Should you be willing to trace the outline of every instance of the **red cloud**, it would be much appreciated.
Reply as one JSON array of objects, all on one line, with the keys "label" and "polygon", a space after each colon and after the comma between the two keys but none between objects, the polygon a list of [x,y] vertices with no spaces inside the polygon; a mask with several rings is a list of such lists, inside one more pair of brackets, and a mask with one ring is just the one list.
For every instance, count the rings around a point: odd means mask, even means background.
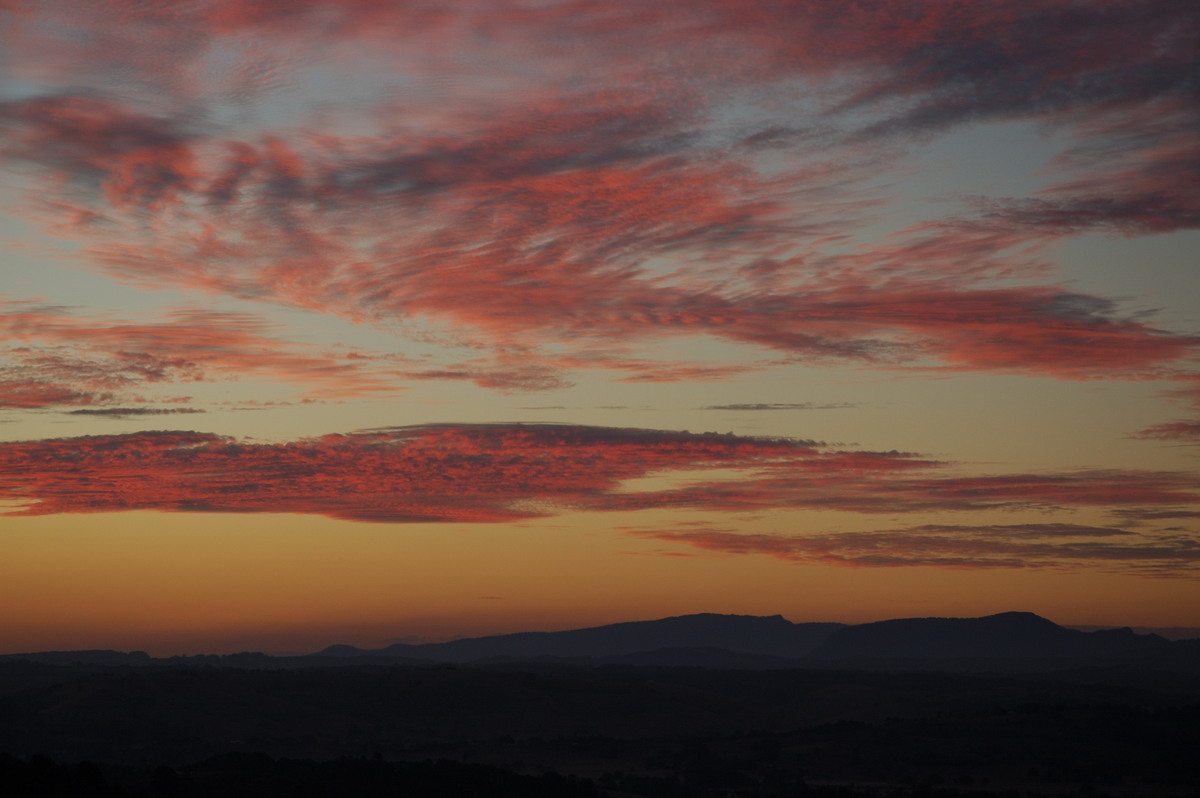
[{"label": "red cloud", "polygon": [[[1200,419],[1193,420],[1181,420],[1154,425],[1136,433],[1131,437],[1184,444],[1200,443]],[[1191,406],[1194,411],[1200,410],[1200,375],[1192,373],[1175,375],[1174,380],[1184,383],[1184,387],[1166,392],[1166,396],[1177,401],[1181,401]]]},{"label": "red cloud", "polygon": [[[483,331],[492,342],[648,340],[665,335],[710,335],[753,344],[808,359],[921,364],[921,357],[956,369],[1037,372],[1080,379],[1147,373],[1194,353],[1197,341],[1126,318],[1107,300],[1036,285],[995,289],[977,282],[1006,268],[991,252],[1040,238],[1045,234],[945,228],[925,238],[833,261],[839,270],[792,285],[779,272],[744,271],[743,285],[730,286],[704,270],[657,276],[644,267],[645,260],[668,254],[703,263],[721,257],[737,261],[739,248],[771,253],[800,231],[784,222],[781,202],[761,198],[777,190],[730,166],[686,167],[670,157],[641,154],[638,168],[602,162],[609,156],[588,151],[586,134],[567,151],[500,127],[457,149],[451,140],[425,142],[430,151],[391,159],[302,164],[300,155],[277,143],[265,145],[262,156],[245,151],[209,185],[208,202],[222,205],[223,230],[209,226],[186,242],[188,252],[113,244],[99,252],[115,273],[150,285],[168,281],[378,320],[428,317],[462,331]],[[385,236],[399,221],[372,208],[378,203],[405,214],[422,204],[411,236]],[[377,242],[368,257],[330,229],[331,219]],[[581,134],[601,125],[593,117],[581,115],[557,123],[559,135],[577,123]],[[611,157],[625,159],[654,142],[632,140]],[[788,276],[803,277],[804,262],[783,261]],[[948,272],[956,282],[927,278]]]},{"label": "red cloud", "polygon": [[[873,513],[1094,506],[1115,508],[1178,507],[1200,503],[1200,486],[1193,475],[1132,471],[962,477],[912,477],[938,468],[939,464],[902,453],[829,450],[814,442],[678,432],[569,426],[568,425],[446,425],[388,429],[273,444],[241,442],[206,433],[164,432],[0,444],[0,475],[7,502],[23,502],[19,515],[126,510],[269,512],[312,513],[353,520],[406,521],[504,521],[583,509],[609,511],[663,507],[731,511],[814,508]],[[633,491],[623,487],[629,480],[654,475],[692,478],[697,484],[677,489]],[[1009,537],[1035,536],[1083,528],[1041,525],[1032,527],[995,527]],[[720,482],[702,481],[706,470],[734,471],[737,476]]]},{"label": "red cloud", "polygon": [[275,339],[273,326],[246,314],[185,309],[173,312],[162,321],[134,323],[73,315],[63,310],[19,302],[0,302],[0,331],[9,346],[0,350],[0,407],[26,408],[110,403],[123,397],[142,398],[157,385],[252,376],[304,387],[312,397],[335,398],[388,394],[397,390],[397,364],[358,352],[320,350]]},{"label": "red cloud", "polygon": [[619,488],[621,481],[666,469],[727,467],[776,459],[818,456],[811,443],[714,435],[544,425],[435,426],[329,436],[283,444],[249,444],[202,433],[168,432],[0,444],[0,468],[7,501],[27,501],[20,514],[148,509],[186,511],[287,512],[312,513],[357,520],[404,521],[500,521],[544,515],[565,507],[587,505]]},{"label": "red cloud", "polygon": [[11,132],[1,150],[8,157],[42,166],[63,179],[87,188],[97,186],[105,200],[120,210],[132,205],[150,206],[173,202],[179,193],[188,190],[199,175],[187,137],[176,129],[177,122],[139,114],[110,101],[76,95],[41,97],[0,104],[0,129],[9,128]]},{"label": "red cloud", "polygon": [[960,477],[910,478],[904,472],[930,466],[930,462],[903,455],[841,452],[828,454],[828,460],[788,463],[760,472],[754,479],[716,483],[698,483],[687,488],[612,498],[626,508],[696,506],[727,511],[763,510],[783,507],[837,510],[868,513],[1037,509],[1055,509],[1075,506],[1188,505],[1200,501],[1200,483],[1194,475],[1172,472],[1118,471],[1088,471]]},{"label": "red cloud", "polygon": [[[462,340],[484,338],[500,352],[517,345],[541,361],[519,375],[502,363],[412,373],[501,387],[555,387],[564,359],[549,346],[653,342],[664,336],[711,335],[798,359],[1089,378],[1158,376],[1197,353],[1197,341],[1128,316],[1103,298],[1066,292],[1029,271],[1028,253],[1082,231],[1163,232],[1198,225],[1195,81],[1200,10],[1171,0],[1082,4],[1062,0],[959,6],[938,2],[801,2],[765,5],[707,0],[596,3],[467,2],[449,12],[434,2],[203,0],[183,7],[124,3],[84,7],[51,0],[25,9],[2,41],[40,94],[0,103],[1,152],[42,177],[54,213],[85,220],[92,253],[112,274],[146,287],[179,286],[320,310],[382,325],[433,324]],[[974,218],[933,219],[845,255],[848,237],[885,198],[877,181],[906,140],[977,120],[1052,121],[1074,138],[1048,186],[1035,197],[980,200]],[[311,64],[403,79],[380,88],[376,107],[339,106],[268,135],[226,122],[286,83],[300,92]],[[715,374],[689,367],[660,371],[658,379]],[[756,108],[753,124],[735,109]]]},{"label": "red cloud", "polygon": [[111,394],[103,393],[88,393],[57,384],[30,380],[23,377],[27,369],[7,367],[0,370],[0,377],[7,377],[0,380],[0,408],[21,408],[26,409],[62,405],[77,405],[108,401],[113,398]]},{"label": "red cloud", "polygon": [[1200,539],[1178,534],[1138,534],[1120,529],[1064,524],[1026,524],[1022,525],[928,526],[866,532],[801,535],[773,534],[740,534],[717,528],[674,530],[630,530],[630,534],[642,538],[689,545],[700,549],[734,555],[761,554],[792,561],[854,567],[929,566],[955,568],[1056,568],[1084,565],[1163,576],[1185,575],[1200,561]]},{"label": "red cloud", "polygon": [[1137,437],[1171,442],[1190,443],[1200,443],[1200,421],[1178,421],[1155,425],[1141,431]]}]

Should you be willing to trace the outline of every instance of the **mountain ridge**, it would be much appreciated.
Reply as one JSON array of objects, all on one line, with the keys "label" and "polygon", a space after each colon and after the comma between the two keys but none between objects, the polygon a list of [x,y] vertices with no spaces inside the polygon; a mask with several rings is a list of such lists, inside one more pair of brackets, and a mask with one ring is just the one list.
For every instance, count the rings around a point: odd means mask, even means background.
[{"label": "mountain ridge", "polygon": [[[781,615],[763,616],[699,613],[652,620],[626,622],[554,632],[522,632],[462,639],[440,643],[414,644],[399,643],[366,653],[377,655],[425,656],[446,662],[466,662],[474,660],[519,656],[588,657],[630,655],[649,651],[684,648],[718,648],[737,653],[792,658],[802,657],[816,648],[828,634],[846,625],[835,623],[792,623]],[[317,653],[326,656],[336,656],[341,647],[332,646]]]},{"label": "mountain ridge", "polygon": [[49,665],[136,666],[187,664],[254,669],[390,664],[396,665],[536,663],[582,665],[662,665],[744,669],[813,668],[855,668],[901,670],[1002,670],[1121,665],[1200,670],[1200,639],[1171,641],[1154,634],[1140,634],[1127,627],[1086,631],[1064,627],[1031,612],[1014,611],[973,618],[936,617],[892,619],[854,625],[818,622],[794,623],[779,615],[763,616],[702,613],[550,632],[521,632],[422,644],[398,643],[372,650],[338,643],[308,655],[273,656],[260,653],[154,658],[144,652],[64,651],[0,655],[0,661],[27,660]]}]

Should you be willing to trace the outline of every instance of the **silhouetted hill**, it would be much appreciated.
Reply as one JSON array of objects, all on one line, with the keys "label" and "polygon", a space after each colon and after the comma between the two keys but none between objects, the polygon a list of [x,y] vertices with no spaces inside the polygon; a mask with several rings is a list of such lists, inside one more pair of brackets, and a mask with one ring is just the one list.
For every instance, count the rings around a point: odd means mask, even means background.
[{"label": "silhouetted hill", "polygon": [[[1200,627],[1154,627],[1136,626],[1134,627],[1124,627],[1137,634],[1154,634],[1171,641],[1188,640],[1200,640]],[[1116,627],[1096,625],[1069,625],[1067,628],[1085,632],[1112,631]]]},{"label": "silhouetted hill", "polygon": [[1073,631],[1027,612],[978,618],[916,618],[860,625],[797,624],[775,617],[698,615],[553,633],[531,633],[368,651],[340,645],[310,656],[276,657],[255,653],[158,659],[117,652],[54,652],[0,658],[0,795],[174,798],[404,794],[413,798],[505,794],[615,798],[801,798],[931,798],[1161,795],[1194,798],[1200,779],[1200,640],[1171,641],[1125,629]]},{"label": "silhouetted hill", "polygon": [[738,615],[696,614],[656,620],[623,623],[559,632],[530,632],[465,639],[433,644],[398,644],[376,651],[364,651],[347,646],[333,646],[319,653],[323,656],[347,656],[380,655],[425,659],[438,662],[460,663],[508,658],[558,657],[563,658],[610,658],[668,649],[720,649],[735,654],[798,659],[812,652],[833,632],[845,626],[837,623],[793,623],[778,615],[766,617]]},{"label": "silhouetted hill", "polygon": [[[603,786],[609,798],[751,798],[797,798],[805,784],[874,784],[873,795],[910,796],[894,789],[907,784],[993,784],[996,792],[968,792],[974,798],[1083,795],[1192,797],[1184,787],[1200,783],[1200,762],[1195,755],[1200,714],[1195,677],[1167,688],[1173,674],[1151,674],[1143,686],[1123,684],[1129,669],[1090,672],[1090,676],[878,672],[808,669],[758,671],[642,666],[570,666],[527,662],[502,665],[389,666],[348,664],[340,668],[273,670],[179,666],[128,667],[34,666],[62,672],[59,679],[0,688],[0,796],[105,795],[104,791],[11,790],[11,782],[51,773],[40,753],[61,762],[109,763],[104,771],[139,798],[232,795],[285,796],[370,795],[352,778],[315,789],[322,763],[360,756],[371,769],[448,760],[485,765],[528,777],[554,772]],[[446,790],[424,793],[390,778],[378,794],[413,796],[467,795],[446,772],[436,779]],[[175,769],[193,787],[156,790],[152,776],[160,768]],[[273,758],[297,778],[264,780]],[[940,790],[911,794],[931,798],[958,795]],[[212,771],[212,757],[222,757],[221,775]],[[1117,784],[1116,792],[1089,788]]]},{"label": "silhouetted hill", "polygon": [[1200,672],[1200,640],[1169,641],[1155,634],[1137,634],[1128,628],[1085,631],[1068,629],[1029,612],[1009,612],[978,618],[908,618],[850,626],[834,623],[792,623],[780,616],[698,614],[556,632],[531,632],[463,639],[434,644],[398,644],[374,651],[338,644],[307,656],[273,656],[253,652],[154,659],[143,652],[87,651],[49,652],[0,656],[0,661],[108,667],[181,666],[275,670],[354,666],[490,663],[525,661],[583,665],[634,664],[758,670],[794,667],[834,667],[904,670],[1019,671],[1124,665],[1163,670]]},{"label": "silhouetted hill", "polygon": [[0,661],[12,661],[19,660],[51,665],[101,665],[108,666],[131,665],[146,665],[154,660],[144,651],[124,652],[109,650],[81,650],[79,651],[55,651],[0,655]]},{"label": "silhouetted hill", "polygon": [[973,661],[982,665],[1023,661],[1040,667],[1067,660],[1072,664],[1155,661],[1191,648],[1184,641],[1173,643],[1155,635],[1139,635],[1127,628],[1085,632],[1064,628],[1031,612],[1009,612],[978,618],[917,618],[888,620],[843,628],[832,633],[809,658],[820,662],[885,664],[891,660],[919,667],[936,667],[937,663]]}]

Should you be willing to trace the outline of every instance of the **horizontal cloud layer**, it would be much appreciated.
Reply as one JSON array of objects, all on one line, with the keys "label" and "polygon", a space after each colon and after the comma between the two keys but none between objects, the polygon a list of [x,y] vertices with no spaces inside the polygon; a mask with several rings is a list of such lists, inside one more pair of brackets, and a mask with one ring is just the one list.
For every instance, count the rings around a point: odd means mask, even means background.
[{"label": "horizontal cloud layer", "polygon": [[729,530],[710,527],[676,530],[630,530],[635,537],[684,544],[704,550],[736,555],[759,554],[797,562],[856,567],[928,566],[958,568],[1057,568],[1084,565],[1162,576],[1184,576],[1200,565],[1200,539],[1193,535],[1174,533],[1141,533],[1115,528],[1054,523],[1046,524],[960,526],[934,525],[863,532],[801,535],[789,534],[739,534]]},{"label": "horizontal cloud layer", "polygon": [[[819,509],[888,514],[988,510],[1102,508],[1148,519],[1189,517],[1200,502],[1200,483],[1194,475],[1143,471],[1081,471],[1057,473],[960,476],[946,474],[947,465],[910,454],[837,449],[809,441],[648,430],[533,424],[406,426],[281,443],[256,443],[196,432],[151,432],[0,444],[0,498],[15,515],[122,511],[311,513],[349,520],[387,522],[497,522],[551,515],[573,510],[696,509],[736,512],[790,509]],[[1200,540],[1184,531],[1151,538],[1122,529],[1061,523],[924,526],[878,532],[773,536],[709,529],[641,531],[636,534],[732,553],[763,553],[790,559],[857,565],[1013,566],[1099,561],[1184,565],[1200,559]],[[680,487],[630,482],[646,477],[691,483]],[[720,469],[721,481],[705,475]]]},{"label": "horizontal cloud layer", "polygon": [[[665,470],[745,467],[749,464],[825,458],[812,443],[654,431],[542,425],[419,426],[325,437],[280,444],[254,444],[203,433],[157,432],[0,444],[0,465],[6,500],[29,502],[19,513],[91,512],[136,509],[313,513],[358,520],[392,521],[499,521],[540,516],[573,507],[603,508],[619,491],[622,481]],[[910,465],[908,457],[877,454],[880,464]]]}]

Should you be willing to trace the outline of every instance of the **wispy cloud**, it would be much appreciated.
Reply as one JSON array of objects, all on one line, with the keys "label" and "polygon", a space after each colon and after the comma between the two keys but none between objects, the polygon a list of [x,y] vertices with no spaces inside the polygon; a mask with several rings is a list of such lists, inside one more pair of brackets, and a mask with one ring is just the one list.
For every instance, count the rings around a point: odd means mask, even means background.
[{"label": "wispy cloud", "polygon": [[[1150,426],[1132,435],[1132,437],[1178,444],[1200,444],[1200,416],[1192,419],[1170,421]],[[1192,373],[1185,373],[1174,376],[1175,380],[1183,385],[1165,393],[1168,398],[1189,405],[1194,413],[1200,414],[1200,374]]]},{"label": "wispy cloud", "polygon": [[926,469],[933,463],[894,453],[832,452],[820,460],[778,463],[744,480],[713,482],[698,480],[684,488],[611,497],[610,505],[630,510],[656,507],[699,507],[729,512],[740,512],[779,509],[816,509],[883,514],[957,511],[1057,510],[1073,507],[1118,507],[1126,505],[1192,505],[1199,497],[1200,482],[1190,473],[1119,470],[1093,470],[965,476],[909,476],[909,471]]},{"label": "wispy cloud", "polygon": [[[164,12],[137,5],[83,9],[55,2],[21,7],[5,43],[43,92],[0,102],[0,153],[41,180],[51,218],[88,242],[93,259],[111,274],[145,288],[171,286],[318,310],[386,327],[425,323],[496,348],[526,347],[527,372],[481,367],[429,373],[504,390],[553,388],[571,381],[553,344],[653,343],[667,337],[710,336],[799,361],[1046,375],[1078,380],[1160,376],[1197,356],[1197,338],[1157,326],[1107,298],[1064,289],[1029,266],[1031,256],[1068,237],[1095,230],[1134,235],[1194,228],[1200,220],[1195,190],[1195,8],[1169,0],[1132,3],[1002,2],[955,13],[942,3],[806,3],[737,7],[712,0],[658,3],[463,3],[451,14],[425,3],[268,3],[207,1]],[[981,198],[959,211],[889,235],[848,238],[891,200],[881,182],[915,139],[981,120],[1053,124],[1069,143],[1036,196]],[[230,129],[229,113],[303,88],[306,56],[337,70],[382,63],[424,91],[379,91],[348,133],[318,113],[275,131]],[[677,381],[728,376],[726,365],[631,371],[625,381]],[[752,125],[731,112],[739,102],[758,109]],[[79,90],[89,76],[103,76],[105,91]],[[793,152],[767,169],[763,151]],[[71,48],[46,49],[55,35],[71,38]],[[802,102],[811,125],[789,122]]]},{"label": "wispy cloud", "polygon": [[64,411],[68,415],[101,417],[119,419],[138,417],[205,413],[205,409],[188,407],[180,408],[131,407],[107,407],[105,408],[88,408]]},{"label": "wispy cloud", "polygon": [[0,349],[0,407],[17,408],[102,405],[152,398],[155,387],[242,377],[269,379],[305,390],[308,396],[331,399],[394,393],[399,387],[400,359],[346,349],[298,344],[281,338],[276,327],[249,314],[188,308],[167,313],[161,319],[132,322],[0,297],[0,331],[6,342]]},{"label": "wispy cloud", "polygon": [[851,567],[886,567],[927,566],[966,569],[989,568],[1062,568],[1083,565],[1162,576],[1181,576],[1193,571],[1200,560],[1200,540],[1194,535],[1174,533],[1137,533],[1117,528],[1052,523],[1044,524],[958,526],[935,525],[873,531],[801,535],[789,534],[744,534],[716,528],[668,530],[636,529],[628,533],[640,538],[683,544],[704,550],[732,555],[765,555],[791,561]]},{"label": "wispy cloud", "polygon": [[1200,421],[1178,421],[1154,425],[1143,430],[1137,436],[1142,438],[1170,442],[1185,443],[1200,443]]},{"label": "wispy cloud", "polygon": [[738,403],[722,405],[711,405],[700,408],[706,410],[758,411],[791,410],[840,409],[852,407],[850,403],[821,403],[802,402],[798,403]]}]

